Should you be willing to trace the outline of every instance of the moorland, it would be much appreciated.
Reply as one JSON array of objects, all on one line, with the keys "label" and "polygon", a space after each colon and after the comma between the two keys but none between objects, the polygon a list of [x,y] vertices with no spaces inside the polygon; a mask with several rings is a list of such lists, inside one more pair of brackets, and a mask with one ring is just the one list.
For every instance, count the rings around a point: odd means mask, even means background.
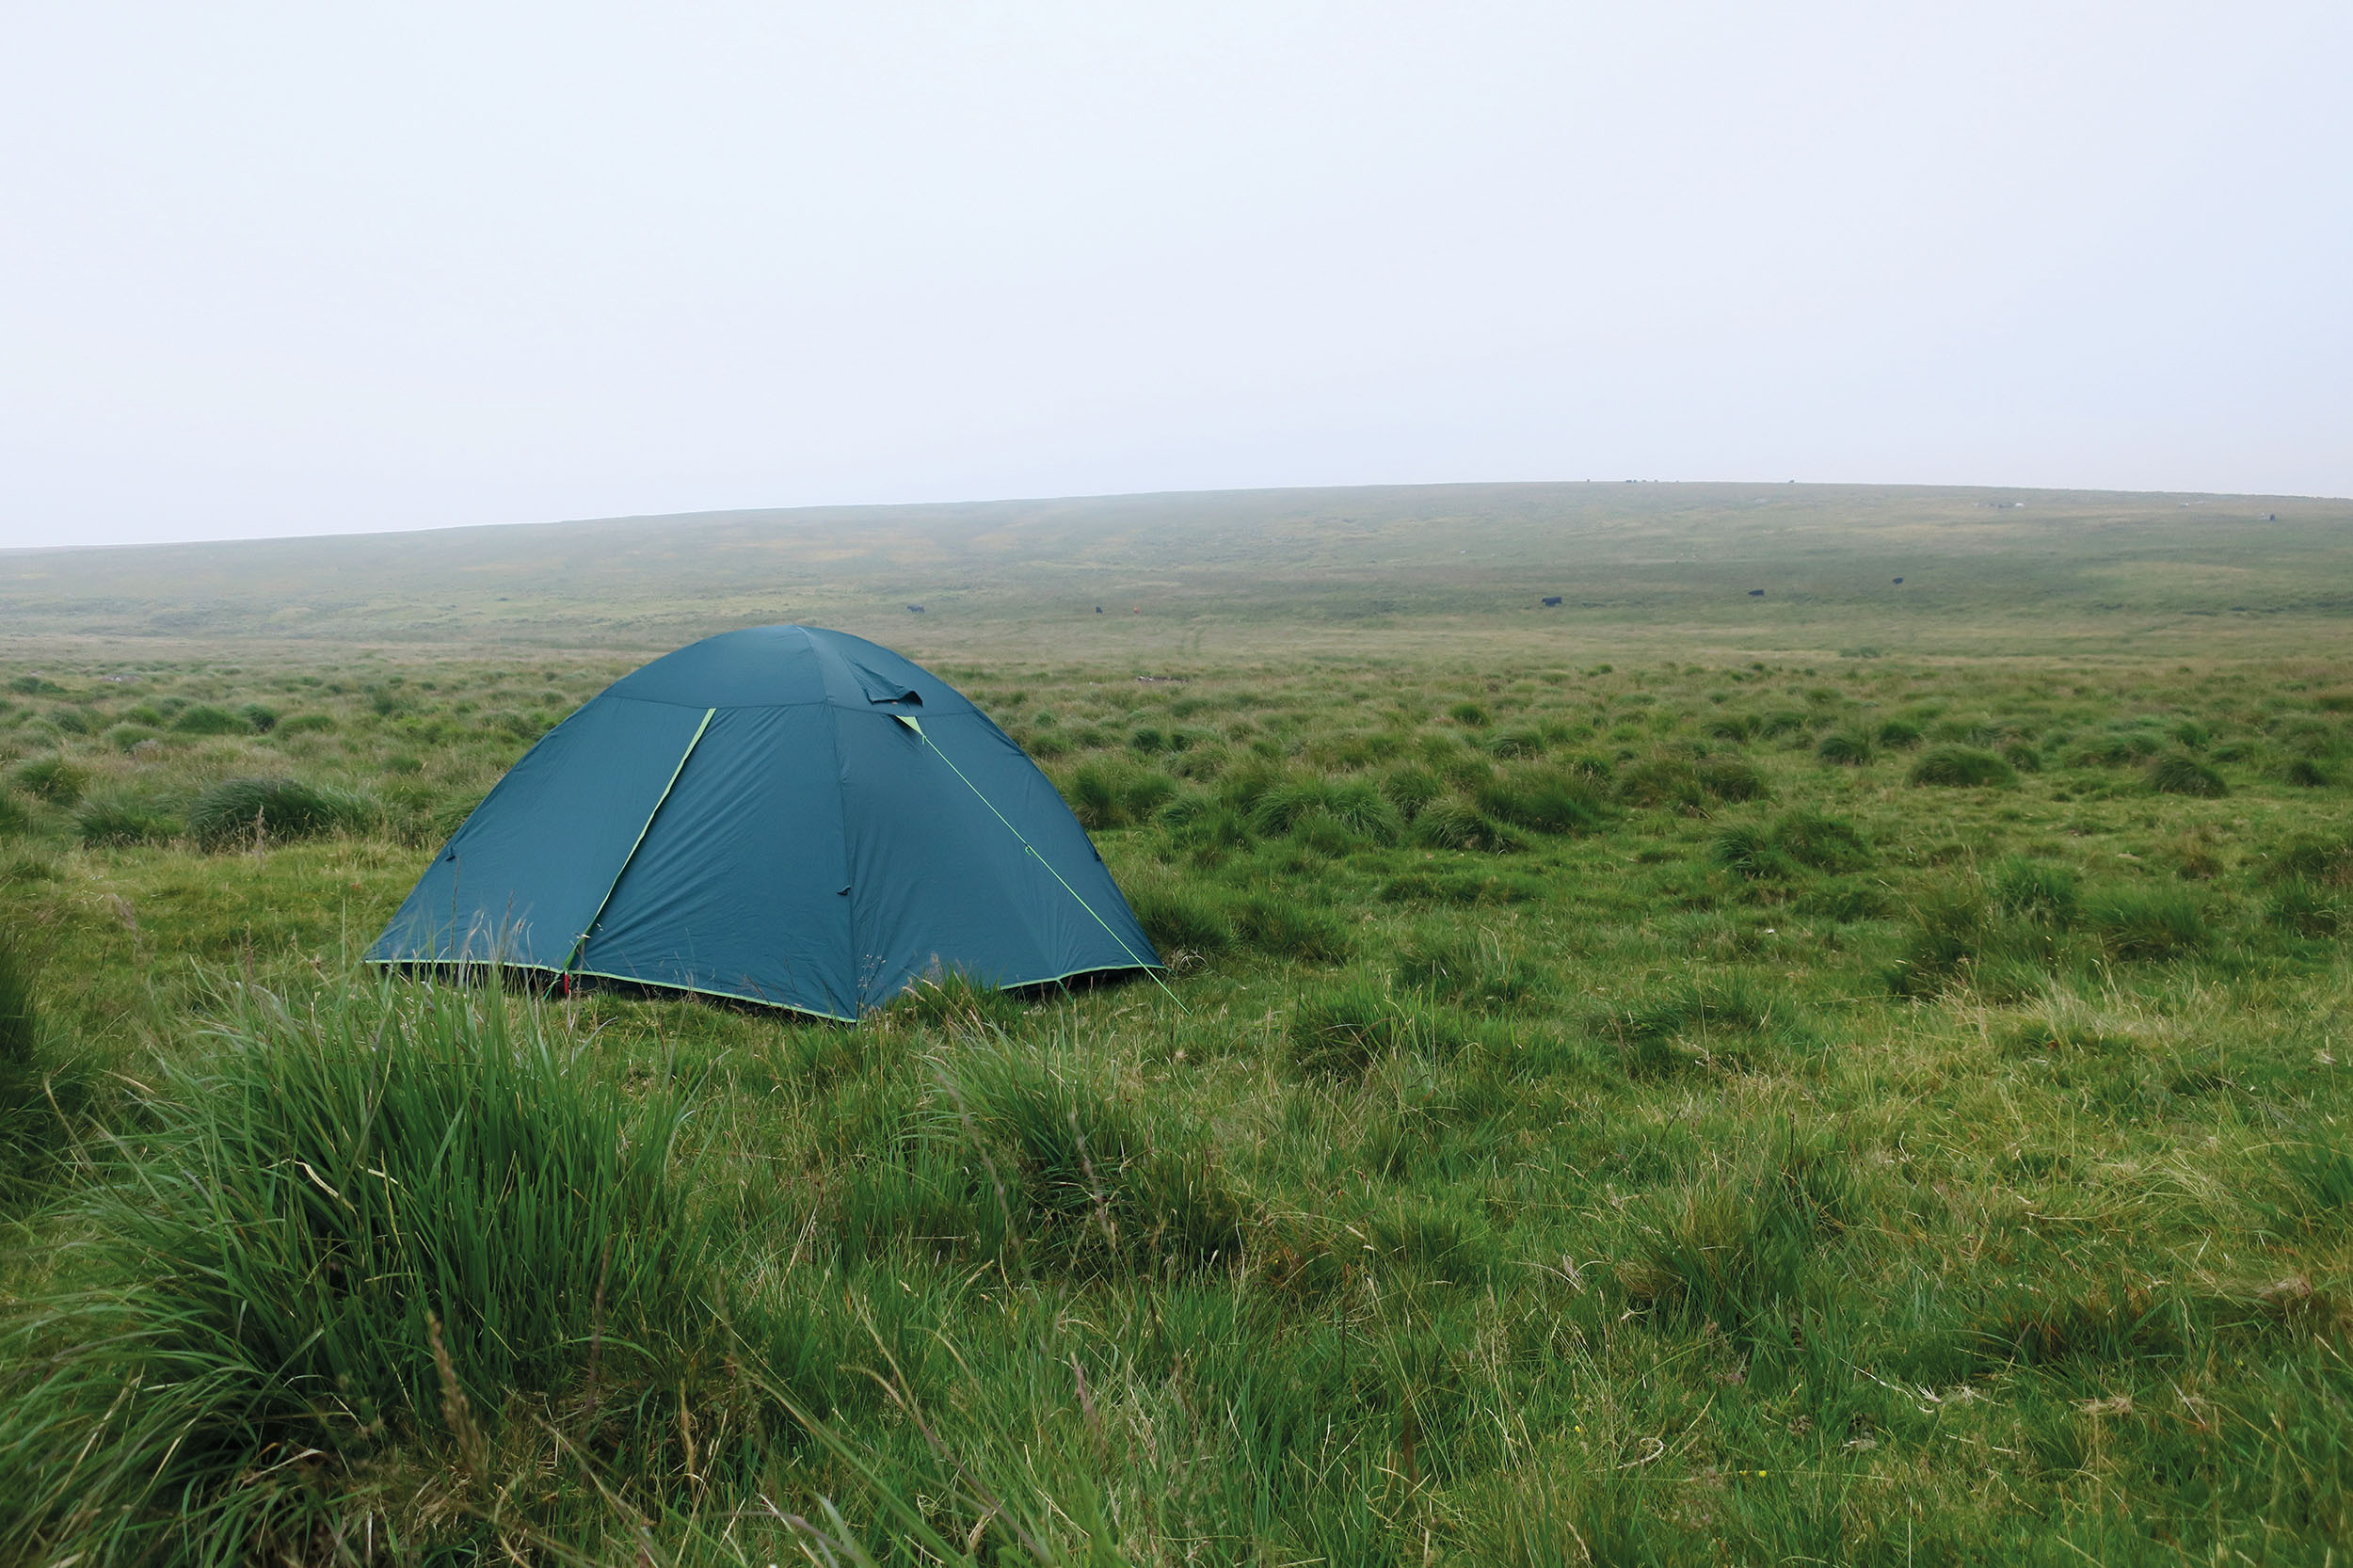
[{"label": "moorland", "polygon": [[[2276,498],[1811,487],[1599,484],[1282,492],[654,519],[342,539],[0,553],[0,1561],[1266,1562],[2334,1562],[2353,1545],[2353,503]],[[1032,754],[1085,823],[1168,964],[1166,980],[1005,997],[944,975],[852,1026],[663,997],[380,981],[356,961],[435,848],[520,752],[610,680],[695,635],[774,620],[832,625],[891,644],[959,686]]]}]

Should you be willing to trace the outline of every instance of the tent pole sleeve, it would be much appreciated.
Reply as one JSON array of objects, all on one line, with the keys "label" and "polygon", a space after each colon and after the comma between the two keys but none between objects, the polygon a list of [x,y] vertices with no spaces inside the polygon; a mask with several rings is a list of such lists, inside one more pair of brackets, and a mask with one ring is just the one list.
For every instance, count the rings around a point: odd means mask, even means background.
[{"label": "tent pole sleeve", "polygon": [[627,870],[649,832],[654,821],[670,795],[689,759],[706,731],[717,710],[707,710],[628,852],[591,917],[576,939],[562,967],[562,973],[572,972]]}]

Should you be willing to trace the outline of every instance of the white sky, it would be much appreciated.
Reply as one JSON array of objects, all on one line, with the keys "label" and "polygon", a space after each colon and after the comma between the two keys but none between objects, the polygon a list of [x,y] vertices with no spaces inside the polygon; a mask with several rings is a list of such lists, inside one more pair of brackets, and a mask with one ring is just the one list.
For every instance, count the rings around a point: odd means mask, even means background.
[{"label": "white sky", "polygon": [[2353,5],[2104,4],[1088,4],[207,5],[0,0],[0,546],[381,529],[714,507],[1281,485],[1526,478],[1788,478],[2353,493]]}]

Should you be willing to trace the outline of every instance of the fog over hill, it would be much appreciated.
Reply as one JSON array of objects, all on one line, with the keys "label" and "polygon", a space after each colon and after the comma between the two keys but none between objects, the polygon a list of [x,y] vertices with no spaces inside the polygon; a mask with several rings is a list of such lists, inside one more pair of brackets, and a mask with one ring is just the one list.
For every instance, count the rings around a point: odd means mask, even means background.
[{"label": "fog over hill", "polygon": [[2019,648],[2145,641],[2189,617],[2226,617],[2266,645],[2333,632],[2353,603],[2353,503],[2332,499],[1894,487],[1577,482],[1229,491],[883,506],[730,511],[388,534],[175,545],[0,552],[0,627],[12,638],[227,638],[663,648],[729,626],[784,621],[834,625],[920,649],[1017,648],[1040,657],[1247,649],[1270,625],[1322,632],[1322,650],[1376,652],[1384,640],[1519,632],[1539,638],[1685,637],[1725,646],[1832,648],[1869,640],[1921,652],[1970,650],[1996,632]]}]

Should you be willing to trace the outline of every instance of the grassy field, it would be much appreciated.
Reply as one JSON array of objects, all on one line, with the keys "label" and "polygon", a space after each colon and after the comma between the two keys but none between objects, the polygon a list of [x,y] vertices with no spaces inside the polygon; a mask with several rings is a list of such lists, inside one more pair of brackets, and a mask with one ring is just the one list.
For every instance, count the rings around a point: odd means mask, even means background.
[{"label": "grassy field", "polygon": [[[498,1560],[677,1562],[2340,1562],[2353,1550],[2353,669],[2345,503],[1765,487],[1587,486],[1329,492],[608,524],[365,540],[0,555],[0,1562]],[[445,834],[533,739],[616,676],[692,635],[782,618],[845,626],[924,658],[1027,745],[1075,806],[1172,966],[1170,980],[1013,1000],[947,982],[846,1028],[683,1001],[379,985],[354,964]]]}]

